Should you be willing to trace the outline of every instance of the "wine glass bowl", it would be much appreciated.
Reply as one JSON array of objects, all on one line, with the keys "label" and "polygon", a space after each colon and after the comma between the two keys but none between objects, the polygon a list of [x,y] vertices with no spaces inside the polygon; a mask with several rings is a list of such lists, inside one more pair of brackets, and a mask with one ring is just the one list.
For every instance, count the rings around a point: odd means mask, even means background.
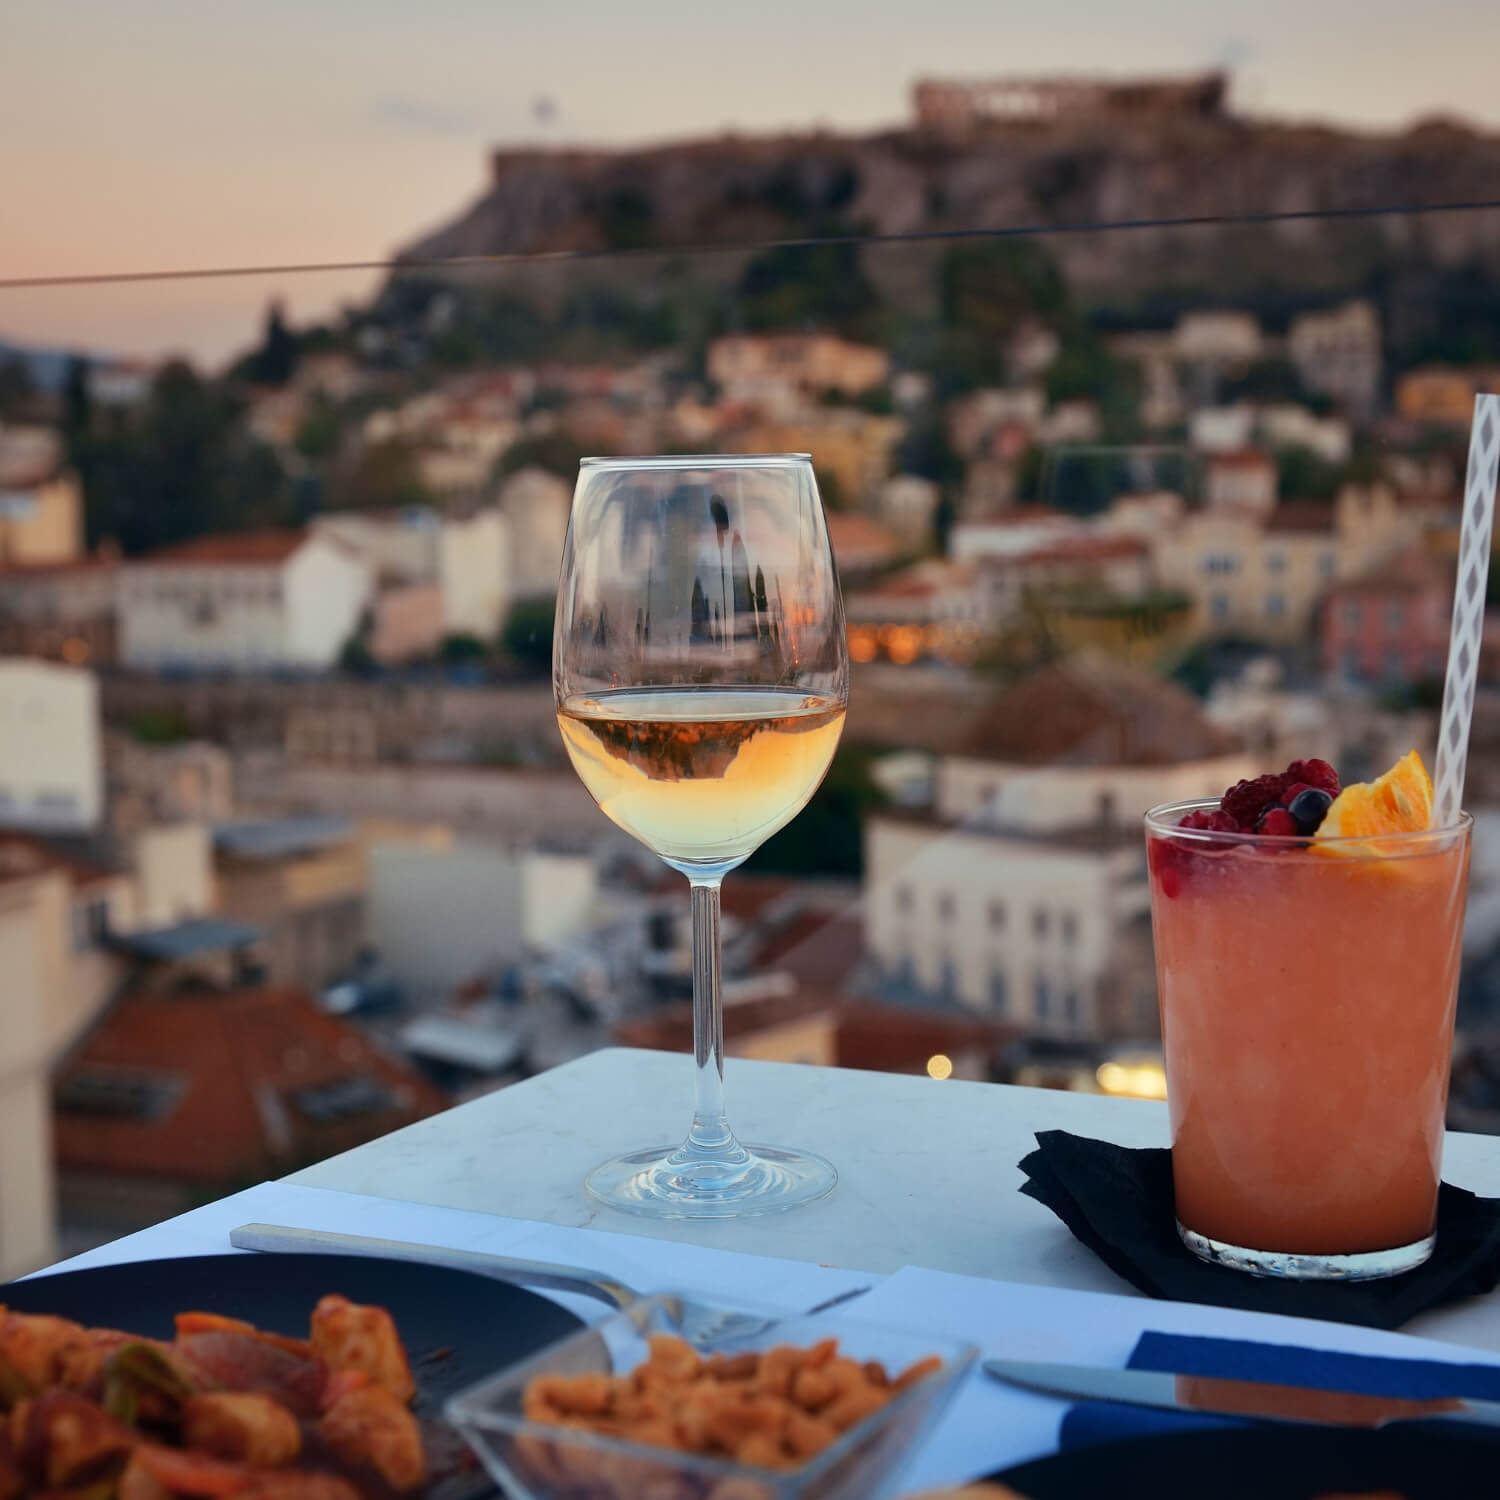
[{"label": "wine glass bowl", "polygon": [[574,768],[605,814],[689,879],[692,894],[697,1107],[685,1142],[636,1152],[603,1165],[588,1180],[589,1191],[614,1206],[659,1216],[721,1217],[775,1211],[824,1195],[837,1179],[832,1167],[816,1155],[740,1144],[723,1113],[718,891],[721,879],[804,807],[830,765],[843,725],[849,688],[846,637],[836,570],[810,460],[806,455],[701,456],[586,460],[581,464],[562,564],[554,640],[554,686],[560,731]]}]

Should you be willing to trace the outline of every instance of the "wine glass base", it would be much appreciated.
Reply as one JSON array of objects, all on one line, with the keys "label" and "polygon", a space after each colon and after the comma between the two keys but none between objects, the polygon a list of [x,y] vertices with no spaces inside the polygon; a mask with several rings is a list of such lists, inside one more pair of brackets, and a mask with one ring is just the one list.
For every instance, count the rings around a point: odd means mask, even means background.
[{"label": "wine glass base", "polygon": [[723,1219],[786,1212],[825,1197],[837,1183],[837,1171],[830,1162],[816,1154],[738,1143],[733,1151],[719,1155],[699,1154],[683,1146],[665,1146],[629,1153],[603,1163],[585,1178],[585,1188],[594,1198],[609,1207],[647,1217],[663,1219]]}]

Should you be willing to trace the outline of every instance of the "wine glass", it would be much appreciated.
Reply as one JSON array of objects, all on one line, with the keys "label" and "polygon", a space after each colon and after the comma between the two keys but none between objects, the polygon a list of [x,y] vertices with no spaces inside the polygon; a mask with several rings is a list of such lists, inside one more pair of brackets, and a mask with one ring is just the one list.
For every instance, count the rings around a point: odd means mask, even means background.
[{"label": "wine glass", "polygon": [[696,1092],[692,1122],[682,1143],[639,1150],[600,1165],[585,1182],[590,1193],[611,1206],[654,1217],[723,1218],[785,1210],[824,1196],[837,1182],[833,1165],[810,1153],[739,1142],[724,1111],[719,890],[724,877],[802,809],[824,776],[839,741],[847,706],[848,668],[843,606],[822,507],[808,455],[587,458],[581,464],[562,561],[554,641],[553,677],[560,730],[573,766],[605,814],[690,880]]}]

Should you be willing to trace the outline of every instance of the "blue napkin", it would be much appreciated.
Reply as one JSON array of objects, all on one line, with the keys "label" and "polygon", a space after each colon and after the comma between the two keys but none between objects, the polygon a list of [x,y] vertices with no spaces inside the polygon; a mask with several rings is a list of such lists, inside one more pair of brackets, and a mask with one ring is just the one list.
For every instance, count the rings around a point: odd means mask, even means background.
[{"label": "blue napkin", "polygon": [[[1461,1396],[1500,1401],[1500,1366],[1367,1356],[1245,1341],[1147,1332],[1140,1337],[1126,1368],[1277,1382],[1367,1394],[1417,1398]],[[1093,1402],[1074,1405],[1065,1416],[1060,1433],[1061,1448],[1163,1433],[1248,1425],[1243,1419],[1184,1413],[1118,1404]]]}]

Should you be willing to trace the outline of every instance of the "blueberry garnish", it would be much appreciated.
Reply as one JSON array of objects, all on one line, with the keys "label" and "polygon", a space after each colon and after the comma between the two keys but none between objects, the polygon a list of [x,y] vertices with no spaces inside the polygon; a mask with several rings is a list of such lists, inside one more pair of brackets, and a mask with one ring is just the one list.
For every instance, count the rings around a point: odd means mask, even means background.
[{"label": "blueberry garnish", "polygon": [[1308,786],[1294,798],[1287,809],[1297,824],[1298,832],[1304,835],[1311,835],[1317,831],[1333,801],[1332,796],[1324,790]]}]

